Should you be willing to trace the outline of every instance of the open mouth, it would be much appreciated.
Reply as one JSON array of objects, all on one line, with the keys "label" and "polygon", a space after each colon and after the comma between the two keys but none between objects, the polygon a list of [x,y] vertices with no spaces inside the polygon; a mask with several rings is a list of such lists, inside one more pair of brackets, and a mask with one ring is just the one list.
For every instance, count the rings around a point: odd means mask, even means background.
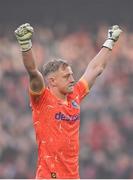
[{"label": "open mouth", "polygon": [[69,87],[73,87],[74,85],[74,83],[73,83],[69,85]]},{"label": "open mouth", "polygon": [[74,87],[74,84],[70,85],[68,86],[70,87]]}]

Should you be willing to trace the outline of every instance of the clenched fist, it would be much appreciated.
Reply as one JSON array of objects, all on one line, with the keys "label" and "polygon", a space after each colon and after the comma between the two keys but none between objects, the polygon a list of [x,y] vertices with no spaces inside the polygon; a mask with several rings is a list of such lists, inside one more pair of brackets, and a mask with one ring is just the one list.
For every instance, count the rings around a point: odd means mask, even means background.
[{"label": "clenched fist", "polygon": [[28,23],[24,23],[26,24],[23,24],[16,29],[15,31],[15,35],[18,41],[18,42],[20,45],[22,51],[29,51],[27,50],[31,49],[32,45],[31,39],[34,31],[32,26]]},{"label": "clenched fist", "polygon": [[113,47],[115,42],[118,40],[120,35],[122,31],[118,25],[114,25],[108,30],[108,34],[107,39],[103,45],[103,47],[107,47],[108,49],[112,50]]}]

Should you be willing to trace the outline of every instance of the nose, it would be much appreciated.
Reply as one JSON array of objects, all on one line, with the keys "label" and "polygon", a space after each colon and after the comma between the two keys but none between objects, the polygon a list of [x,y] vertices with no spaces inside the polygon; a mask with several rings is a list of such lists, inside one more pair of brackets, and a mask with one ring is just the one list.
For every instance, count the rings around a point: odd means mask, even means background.
[{"label": "nose", "polygon": [[74,83],[75,81],[73,75],[71,75],[70,78],[70,83]]}]

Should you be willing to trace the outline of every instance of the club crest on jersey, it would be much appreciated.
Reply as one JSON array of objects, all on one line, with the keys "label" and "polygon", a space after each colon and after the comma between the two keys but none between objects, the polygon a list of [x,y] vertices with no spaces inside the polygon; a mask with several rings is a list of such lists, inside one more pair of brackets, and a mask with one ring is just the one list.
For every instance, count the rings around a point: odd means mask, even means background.
[{"label": "club crest on jersey", "polygon": [[51,178],[57,179],[56,178],[56,173],[55,172],[51,172]]},{"label": "club crest on jersey", "polygon": [[79,109],[79,105],[78,104],[74,99],[71,103],[74,108]]}]

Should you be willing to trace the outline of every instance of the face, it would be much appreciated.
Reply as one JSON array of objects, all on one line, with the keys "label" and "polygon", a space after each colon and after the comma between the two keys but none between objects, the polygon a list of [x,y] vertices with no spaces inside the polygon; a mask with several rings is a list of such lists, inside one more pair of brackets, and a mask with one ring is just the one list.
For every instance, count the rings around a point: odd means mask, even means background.
[{"label": "face", "polygon": [[74,86],[74,82],[75,82],[73,77],[73,73],[71,67],[69,66],[67,66],[64,70],[61,66],[57,72],[55,72],[55,76],[54,81],[55,81],[55,85],[61,93],[66,94],[73,92]]}]

